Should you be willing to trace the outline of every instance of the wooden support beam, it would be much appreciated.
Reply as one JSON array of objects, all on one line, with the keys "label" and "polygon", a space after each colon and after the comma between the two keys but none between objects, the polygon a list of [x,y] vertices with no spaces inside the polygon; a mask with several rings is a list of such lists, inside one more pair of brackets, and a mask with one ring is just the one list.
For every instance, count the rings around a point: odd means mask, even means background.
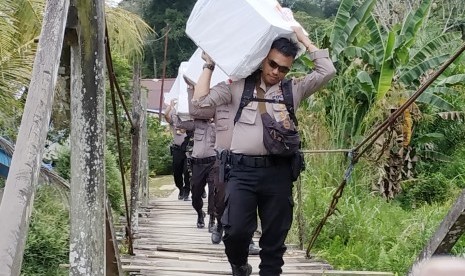
[{"label": "wooden support beam", "polygon": [[417,263],[425,259],[431,258],[434,255],[438,255],[442,254],[449,253],[457,241],[462,235],[465,231],[465,188],[456,201],[431,238],[428,243],[419,255],[416,262]]},{"label": "wooden support beam", "polygon": [[108,198],[107,198],[105,206],[106,213],[105,211],[106,239],[105,238],[106,249],[106,274],[104,275],[111,276],[123,276],[123,272],[121,263],[119,255],[119,249],[114,231],[113,225],[113,220],[112,216],[111,207]]},{"label": "wooden support beam", "polygon": [[102,276],[106,274],[105,263],[105,165],[104,159],[105,137],[105,90],[104,59],[105,55],[104,40],[105,35],[104,4],[104,0],[78,0],[76,4],[78,15],[77,33],[78,39],[78,45],[71,46],[71,183],[71,213],[70,242],[70,275],[85,275]]},{"label": "wooden support beam", "polygon": [[131,176],[130,195],[131,193],[130,205],[131,233],[133,236],[138,233],[138,211],[140,199],[139,191],[140,187],[140,176],[141,154],[141,115],[142,111],[141,100],[140,73],[140,65],[136,60],[133,65],[133,83],[132,106],[132,116],[133,128],[131,132],[132,134],[131,165]]},{"label": "wooden support beam", "polygon": [[56,0],[54,1],[47,1],[43,21],[38,48],[33,67],[32,76],[23,115],[16,142],[16,148],[14,152],[4,193],[4,198],[0,208],[0,219],[1,223],[0,232],[0,267],[3,275],[20,275],[22,260],[34,198],[35,188],[38,182],[40,166],[51,114],[55,85],[57,78],[61,51],[62,47],[69,4],[69,0]]},{"label": "wooden support beam", "polygon": [[[141,195],[142,199],[141,199],[143,206],[147,206],[149,202],[150,198],[149,191],[150,193],[149,187],[148,164],[148,149],[147,126],[147,90],[143,89],[145,90],[141,90],[141,103],[142,107],[141,122],[141,181],[140,179],[141,187]],[[140,86],[140,81],[138,85]]]}]

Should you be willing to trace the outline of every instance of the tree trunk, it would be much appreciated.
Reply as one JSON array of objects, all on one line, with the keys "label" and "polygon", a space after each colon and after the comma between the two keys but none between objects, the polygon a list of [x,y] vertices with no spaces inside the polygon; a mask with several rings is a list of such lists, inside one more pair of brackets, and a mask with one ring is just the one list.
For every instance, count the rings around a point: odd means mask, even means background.
[{"label": "tree trunk", "polygon": [[104,58],[105,54],[104,43],[104,28],[105,24],[104,15],[104,0],[78,0],[76,4],[78,15],[78,44],[71,47],[71,63],[72,69],[71,88],[71,207],[70,252],[70,275],[105,275],[105,167],[104,156],[105,134],[105,112],[104,105],[105,95]]},{"label": "tree trunk", "polygon": [[131,189],[130,212],[131,226],[133,237],[138,231],[138,214],[140,179],[140,168],[141,160],[140,162],[141,153],[140,149],[141,143],[141,118],[142,108],[141,103],[140,74],[140,66],[138,62],[135,62],[133,68],[133,76],[132,115],[132,119],[134,126],[132,133],[131,167]]},{"label": "tree trunk", "polygon": [[69,0],[57,0],[55,1],[47,1],[46,5],[38,48],[33,68],[31,81],[17,140],[5,189],[3,202],[0,206],[0,268],[3,275],[20,275],[23,255],[33,203],[35,190],[38,181],[43,151],[49,124],[54,94],[54,90],[59,68],[60,55],[62,47],[69,4]]}]

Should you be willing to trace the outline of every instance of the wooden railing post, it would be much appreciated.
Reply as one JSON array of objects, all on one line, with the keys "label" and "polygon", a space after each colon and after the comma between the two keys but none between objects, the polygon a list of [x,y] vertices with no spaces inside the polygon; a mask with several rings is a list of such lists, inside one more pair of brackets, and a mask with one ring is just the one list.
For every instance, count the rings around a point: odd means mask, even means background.
[{"label": "wooden railing post", "polygon": [[422,251],[417,258],[411,269],[417,264],[436,255],[443,255],[448,254],[465,231],[465,188],[459,196],[454,204],[450,209],[448,213],[438,227]]},{"label": "wooden railing post", "polygon": [[23,115],[16,142],[16,148],[13,155],[8,177],[5,188],[3,200],[0,206],[0,275],[20,275],[24,250],[34,198],[35,188],[38,182],[40,166],[51,114],[55,85],[57,78],[69,4],[69,0],[56,0],[54,1],[47,1],[43,21],[37,52],[33,67],[32,76]]},{"label": "wooden railing post", "polygon": [[139,191],[140,187],[140,176],[141,154],[141,117],[142,109],[141,102],[140,71],[140,64],[136,61],[133,66],[133,83],[132,106],[132,116],[133,128],[131,132],[132,134],[131,165],[131,176],[130,195],[131,193],[130,208],[131,230],[133,237],[138,231],[138,211],[140,199]]},{"label": "wooden railing post", "polygon": [[148,149],[147,126],[147,92],[145,89],[141,91],[141,104],[142,106],[141,123],[141,178],[140,183],[141,181],[141,190],[142,202],[143,206],[148,206],[149,198],[149,191],[150,193],[149,187],[148,164]]},{"label": "wooden railing post", "polygon": [[104,158],[105,140],[105,81],[104,68],[105,46],[104,41],[105,35],[104,0],[77,0],[76,5],[78,17],[77,30],[78,44],[71,47],[71,191],[70,262],[70,275],[84,275],[101,276],[105,275],[105,164]]}]

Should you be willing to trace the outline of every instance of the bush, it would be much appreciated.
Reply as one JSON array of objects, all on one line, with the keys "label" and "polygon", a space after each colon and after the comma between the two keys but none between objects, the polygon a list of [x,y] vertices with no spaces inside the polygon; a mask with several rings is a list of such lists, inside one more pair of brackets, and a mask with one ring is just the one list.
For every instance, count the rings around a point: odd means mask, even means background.
[{"label": "bush", "polygon": [[170,134],[166,127],[160,125],[158,118],[150,117],[148,119],[148,149],[149,169],[150,173],[153,173],[157,175],[166,175],[171,173],[172,169],[172,159],[170,155],[169,147],[172,139]]},{"label": "bush", "polygon": [[417,181],[411,181],[408,185],[404,185],[403,190],[397,199],[401,204],[402,207],[406,209],[412,209],[417,208],[423,204],[444,203],[448,198],[451,193],[451,186],[449,180],[442,173],[438,172],[432,174],[428,176],[420,175]]},{"label": "bush", "polygon": [[441,167],[441,171],[447,179],[451,180],[451,183],[462,189],[465,188],[465,164],[463,161],[465,158],[465,147],[462,146],[460,149],[458,149],[452,157],[453,158],[451,162],[445,164]]},{"label": "bush", "polygon": [[46,185],[38,189],[31,218],[22,267],[22,275],[34,276],[37,275],[67,275],[64,270],[59,268],[59,265],[68,263],[69,247],[69,211],[65,202],[65,198],[60,196],[52,186]]}]

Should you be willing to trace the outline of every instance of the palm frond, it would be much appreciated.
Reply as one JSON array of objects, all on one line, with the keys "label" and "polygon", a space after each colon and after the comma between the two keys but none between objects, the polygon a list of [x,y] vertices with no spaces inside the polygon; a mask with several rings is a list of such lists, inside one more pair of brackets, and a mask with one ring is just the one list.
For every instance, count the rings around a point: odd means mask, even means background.
[{"label": "palm frond", "polygon": [[41,30],[43,14],[45,7],[46,1],[42,0],[18,0],[18,9],[14,15],[18,20],[16,25],[18,29],[21,34],[21,44],[34,39],[39,36]]},{"label": "palm frond", "polygon": [[139,58],[143,56],[143,49],[145,38],[154,31],[138,16],[130,12],[120,8],[114,8],[107,6],[106,9],[106,20],[112,49],[128,59]]}]

